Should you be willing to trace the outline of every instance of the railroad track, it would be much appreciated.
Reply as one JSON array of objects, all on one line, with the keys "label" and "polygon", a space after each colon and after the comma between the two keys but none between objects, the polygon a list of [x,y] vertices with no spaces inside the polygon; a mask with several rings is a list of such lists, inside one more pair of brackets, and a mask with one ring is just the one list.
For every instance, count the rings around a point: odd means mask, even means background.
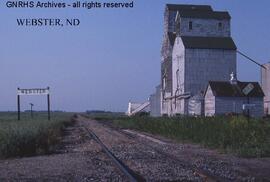
[{"label": "railroad track", "polygon": [[141,144],[145,145],[145,146],[150,148],[155,151],[164,156],[167,158],[171,159],[182,165],[183,165],[186,167],[193,169],[194,172],[207,182],[225,182],[229,181],[217,176],[215,176],[210,173],[209,172],[187,163],[180,160],[174,155],[167,153],[163,151],[162,150],[152,146],[147,143],[142,141],[137,138],[139,137],[131,133],[116,128],[105,122],[100,121],[102,122],[100,123],[120,133],[133,140],[135,140]]},{"label": "railroad track", "polygon": [[132,170],[126,165],[110,151],[106,146],[93,131],[89,128],[85,126],[83,126],[92,139],[94,139],[101,147],[103,151],[111,160],[115,165],[129,180],[129,181],[133,182],[142,181],[146,181],[143,177],[139,175]]},{"label": "railroad track", "polygon": [[190,168],[194,170],[194,173],[198,175],[202,178],[207,182],[223,182],[227,181],[223,179],[215,176],[203,170],[193,166],[189,164],[187,164],[180,160],[175,156],[171,154],[169,154],[161,150],[146,143],[147,142],[138,141],[137,136],[133,135],[135,134],[128,133],[122,130],[119,130],[117,131],[123,134],[128,137],[136,140],[142,144],[152,149],[162,155],[168,157],[166,158],[172,159],[180,164]]},{"label": "railroad track", "polygon": [[[181,160],[176,156],[172,154],[167,153],[160,149],[151,145],[144,141],[140,140],[138,136],[134,134],[125,131],[114,127],[106,122],[99,121],[99,123],[105,126],[110,128],[115,131],[123,135],[132,140],[134,140],[138,143],[143,145],[158,153],[168,159],[176,162],[183,167],[191,169],[194,173],[195,175],[200,176],[201,179],[206,182],[214,182],[218,181],[225,182],[230,181],[210,173],[193,165]],[[105,145],[91,129],[84,126],[84,127],[92,138],[98,143],[101,145],[102,149],[108,156],[130,181],[146,181],[144,178],[135,172],[126,165],[109,150]]]}]

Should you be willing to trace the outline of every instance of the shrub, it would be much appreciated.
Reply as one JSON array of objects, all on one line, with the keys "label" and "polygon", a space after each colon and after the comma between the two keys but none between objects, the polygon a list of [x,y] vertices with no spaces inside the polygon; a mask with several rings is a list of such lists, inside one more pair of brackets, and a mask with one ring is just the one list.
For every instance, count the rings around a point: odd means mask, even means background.
[{"label": "shrub", "polygon": [[0,113],[0,158],[19,156],[19,157],[28,156],[39,154],[46,154],[50,153],[61,135],[62,130],[66,123],[70,121],[70,114],[59,113],[55,115],[51,121],[47,120],[45,115],[41,114],[34,119],[27,118],[24,113],[24,118],[20,121],[16,121],[16,114],[6,113]]},{"label": "shrub", "polygon": [[263,157],[270,156],[270,123],[268,120],[258,119],[251,119],[249,122],[245,117],[239,116],[220,116],[210,118],[200,117],[196,118],[190,117],[179,117],[171,118],[163,117],[159,118],[143,117],[133,117],[129,118],[125,117],[119,118],[115,118],[113,122],[117,127],[128,128],[148,132],[183,141],[189,141],[202,144],[208,147],[216,148],[228,152],[232,152],[244,157]]}]

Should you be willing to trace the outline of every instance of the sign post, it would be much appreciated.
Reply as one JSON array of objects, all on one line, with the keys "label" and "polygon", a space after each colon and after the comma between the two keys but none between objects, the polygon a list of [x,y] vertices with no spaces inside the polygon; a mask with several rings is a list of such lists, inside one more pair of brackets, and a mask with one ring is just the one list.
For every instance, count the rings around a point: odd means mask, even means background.
[{"label": "sign post", "polygon": [[[20,120],[20,96],[18,93],[17,98],[17,102],[18,116],[18,120]],[[18,88],[18,92],[20,89],[21,88]]]},{"label": "sign post", "polygon": [[[255,88],[253,84],[251,83],[250,83],[242,90],[243,92],[247,97],[247,104],[245,105],[250,106],[251,105],[250,102],[249,93]],[[247,109],[247,113],[248,119],[249,121],[250,115],[250,107],[244,107],[243,105],[243,109]]]},{"label": "sign post", "polygon": [[[50,96],[49,92],[48,92],[47,97],[48,113],[48,119],[49,121],[51,117],[50,114]],[[51,88],[47,87],[48,91],[50,90],[49,89]]]},{"label": "sign post", "polygon": [[30,105],[31,118],[33,119],[33,108],[34,104],[33,103],[29,103]]},{"label": "sign post", "polygon": [[18,116],[18,120],[20,120],[21,119],[20,114],[20,96],[38,95],[47,95],[48,111],[48,119],[49,121],[51,117],[50,114],[50,89],[48,86],[47,88],[43,88],[27,89],[22,89],[18,88],[17,91],[17,100]]}]

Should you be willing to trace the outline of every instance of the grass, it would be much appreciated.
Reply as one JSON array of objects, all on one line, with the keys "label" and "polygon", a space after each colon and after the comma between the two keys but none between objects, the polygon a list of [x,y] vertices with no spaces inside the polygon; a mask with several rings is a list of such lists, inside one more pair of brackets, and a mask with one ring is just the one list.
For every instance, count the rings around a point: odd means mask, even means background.
[{"label": "grass", "polygon": [[[252,119],[248,121],[245,117],[240,116],[226,117],[200,118],[182,117],[168,118],[164,117],[160,118],[144,117],[121,117],[111,117],[109,120],[113,121],[114,125],[121,128],[126,128],[133,129],[163,136],[181,141],[201,144],[208,147],[218,149],[224,152],[233,153],[243,157],[270,157],[270,121],[265,119]],[[108,120],[109,116],[104,117],[98,116],[94,119],[101,120]]]},{"label": "grass", "polygon": [[58,141],[64,127],[70,122],[72,114],[70,113],[52,113],[51,121],[48,121],[46,113],[35,113],[34,119],[30,119],[30,113],[22,113],[21,121],[17,121],[17,117],[16,113],[12,112],[7,112],[3,113],[0,113],[0,158],[15,157],[20,157],[36,155],[41,154],[47,154],[51,152]]},{"label": "grass", "polygon": [[103,120],[107,121],[114,120],[118,118],[120,119],[121,118],[126,118],[126,115],[123,113],[112,112],[110,113],[106,112],[108,113],[86,113],[86,115],[84,116],[97,120]]}]

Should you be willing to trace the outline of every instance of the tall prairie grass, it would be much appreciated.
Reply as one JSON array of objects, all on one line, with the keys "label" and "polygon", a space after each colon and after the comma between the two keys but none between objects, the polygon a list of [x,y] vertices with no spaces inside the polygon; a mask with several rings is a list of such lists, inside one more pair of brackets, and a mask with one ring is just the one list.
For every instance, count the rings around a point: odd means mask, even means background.
[{"label": "tall prairie grass", "polygon": [[[244,157],[270,157],[270,121],[265,119],[252,119],[248,120],[247,118],[241,116],[223,117],[217,117],[207,118],[203,117],[199,118],[185,117],[180,117],[168,118],[164,117],[160,118],[144,117],[120,117],[110,118],[115,126],[123,128],[128,128],[160,135],[181,141],[185,141],[189,142],[198,143],[208,147],[222,150],[224,152],[234,153]],[[104,118],[96,117],[100,120],[108,119],[108,117]]]},{"label": "tall prairie grass", "polygon": [[52,113],[52,117],[51,121],[47,121],[46,113],[35,113],[34,118],[35,119],[31,119],[29,113],[22,113],[22,121],[17,121],[17,117],[16,113],[10,112],[0,113],[0,158],[12,157],[16,156],[17,157],[29,156],[39,154],[46,154],[51,152],[58,141],[64,126],[70,122],[71,113]]}]

